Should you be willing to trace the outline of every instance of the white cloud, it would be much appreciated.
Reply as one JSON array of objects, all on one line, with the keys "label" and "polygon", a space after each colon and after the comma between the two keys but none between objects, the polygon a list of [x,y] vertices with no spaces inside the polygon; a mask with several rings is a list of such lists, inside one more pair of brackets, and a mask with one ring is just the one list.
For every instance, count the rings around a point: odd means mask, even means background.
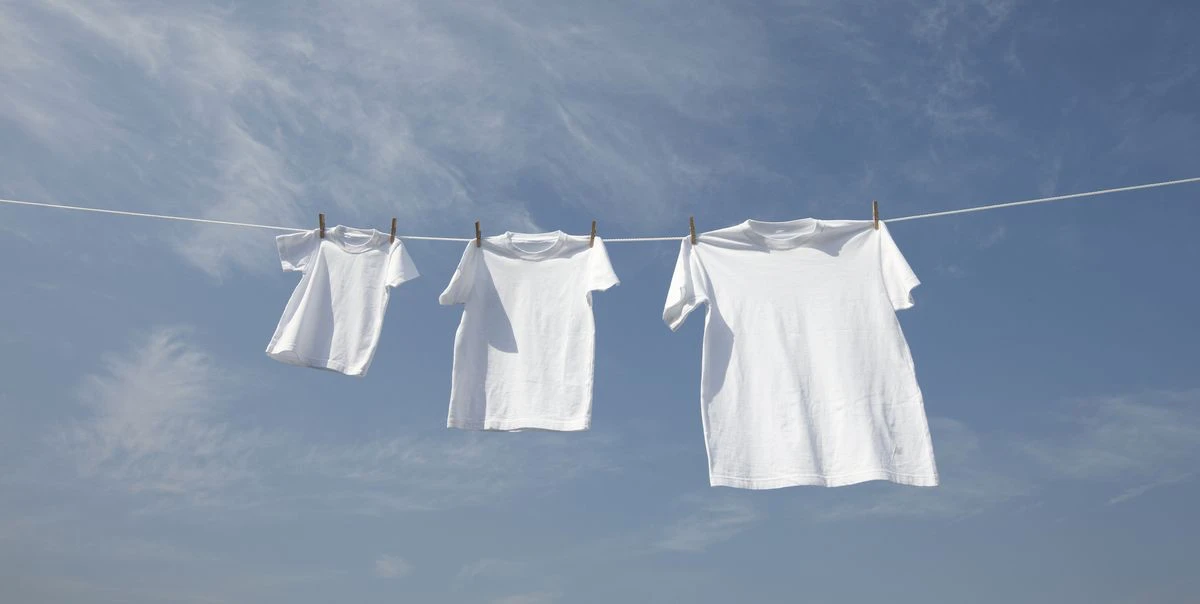
[{"label": "white cloud", "polygon": [[1171,476],[1146,484],[1127,489],[1121,493],[1109,499],[1107,504],[1112,505],[1123,503],[1141,496],[1154,489],[1183,483],[1194,479],[1195,473],[1185,473],[1180,475]]},{"label": "white cloud", "polygon": [[391,555],[381,555],[374,561],[373,571],[376,576],[382,578],[398,578],[407,576],[412,572],[413,568],[411,564],[403,558]]},{"label": "white cloud", "polygon": [[330,490],[328,494],[313,493],[316,499],[363,514],[376,515],[399,511],[440,509],[487,504],[519,490],[561,484],[587,472],[608,472],[617,470],[620,460],[612,441],[595,435],[532,434],[520,441],[490,438],[495,435],[452,432],[429,436],[407,435],[355,444],[310,446],[295,455],[289,471],[327,485]]},{"label": "white cloud", "polygon": [[500,579],[514,576],[526,569],[526,564],[513,560],[494,558],[486,558],[464,565],[455,576],[455,585],[459,588],[465,587],[484,579]]},{"label": "white cloud", "polygon": [[[1074,401],[1068,411],[1054,417],[1049,435],[1032,437],[1027,434],[982,433],[955,419],[932,417],[930,423],[942,485],[928,489],[875,485],[869,498],[850,490],[828,494],[834,503],[821,499],[805,509],[805,515],[826,520],[839,520],[863,517],[927,517],[958,518],[1007,508],[1021,512],[1042,505],[1030,498],[1044,497],[1067,480],[1121,486],[1121,491],[1106,500],[1109,505],[1121,504],[1156,489],[1194,480],[1193,460],[1200,451],[1200,391],[1170,391]],[[1030,420],[1026,424],[1031,430],[1040,424]]]},{"label": "white cloud", "polygon": [[[970,134],[1005,137],[972,53],[1002,31],[1012,12],[1011,3],[990,1],[870,10],[856,3],[824,1],[782,4],[771,18],[790,27],[774,30],[750,12],[671,1],[629,8],[605,3],[552,8],[526,3],[315,3],[270,5],[271,27],[263,27],[255,13],[201,2],[145,3],[105,0],[84,4],[46,0],[23,7],[0,5],[1,50],[11,59],[1,66],[0,120],[14,124],[34,144],[55,150],[57,161],[81,165],[70,180],[19,153],[0,174],[42,196],[103,205],[142,203],[150,210],[289,226],[311,225],[318,210],[337,222],[384,226],[395,215],[407,231],[469,232],[469,220],[480,217],[495,230],[537,228],[546,201],[597,217],[613,231],[675,229],[691,205],[721,203],[748,190],[763,198],[794,197],[802,173],[804,201],[832,213],[892,186],[936,174],[939,187],[995,166],[950,154],[919,170],[894,157],[931,158],[932,147],[910,139],[913,122],[952,137]],[[189,226],[185,236],[168,239],[184,258],[216,276],[233,267],[267,271],[270,241],[236,229]],[[780,157],[779,145],[844,125],[862,129],[864,156],[849,164],[839,157]],[[911,23],[911,38],[894,41],[915,56],[898,66],[887,60],[898,48],[884,44],[899,23]],[[781,58],[770,51],[777,45],[795,53]]]},{"label": "white cloud", "polygon": [[953,263],[949,264],[939,264],[934,268],[941,274],[952,279],[959,279],[966,278],[970,273],[967,269],[957,263]]},{"label": "white cloud", "polygon": [[1130,395],[1079,400],[1072,403],[1068,412],[1056,419],[1068,428],[1067,435],[1061,438],[1028,440],[1021,443],[1022,450],[1055,475],[1069,479],[1130,486],[1110,499],[1109,503],[1122,503],[1156,488],[1190,480],[1194,475],[1194,461],[1200,452],[1200,391],[1161,391]]},{"label": "white cloud", "polygon": [[1059,181],[1062,175],[1063,167],[1063,157],[1061,153],[1057,152],[1049,153],[1049,157],[1045,160],[1041,170],[1043,174],[1038,190],[1039,194],[1043,196],[1055,196],[1059,191]]},{"label": "white cloud", "polygon": [[979,244],[980,249],[987,249],[992,247],[1003,241],[1006,236],[1006,227],[1003,225],[997,225],[994,229],[980,239]]},{"label": "white cloud", "polygon": [[[107,0],[84,4],[48,0],[26,7],[0,6],[6,66],[0,66],[0,83],[14,92],[0,102],[0,118],[17,125],[31,139],[81,161],[109,151],[118,159],[105,174],[75,174],[102,186],[71,187],[45,182],[51,196],[88,194],[94,198],[150,200],[156,210],[290,226],[310,224],[316,211],[326,211],[335,220],[385,222],[393,215],[410,228],[453,228],[478,215],[497,228],[535,228],[531,198],[551,198],[608,217],[612,225],[660,225],[677,218],[680,201],[729,173],[777,175],[721,144],[701,144],[647,127],[667,123],[725,129],[741,124],[744,109],[755,111],[756,88],[773,82],[760,23],[727,9],[686,7],[692,19],[670,20],[683,4],[646,8],[663,14],[650,36],[645,15],[603,5],[550,10],[519,4],[358,3],[320,2],[303,7],[275,5],[270,29],[261,27],[249,13],[197,2],[154,4]],[[262,269],[263,245],[250,244],[239,230],[202,228],[176,245],[188,260],[217,275],[231,266]]]},{"label": "white cloud", "polygon": [[597,435],[531,434],[520,440],[496,438],[492,435],[446,431],[430,434],[401,433],[391,438],[353,442],[315,443],[303,433],[269,432],[237,420],[224,405],[236,383],[228,368],[220,365],[191,340],[190,329],[158,328],[134,340],[127,351],[108,355],[101,371],[85,378],[79,389],[84,413],[54,433],[49,444],[72,460],[79,475],[147,498],[148,510],[188,505],[252,508],[280,499],[374,516],[397,511],[442,509],[487,504],[521,489],[554,487],[587,472],[617,471],[622,460],[612,439]]},{"label": "white cloud", "polygon": [[713,545],[727,541],[746,530],[760,519],[762,515],[758,508],[748,498],[729,495],[710,495],[684,498],[682,504],[688,511],[681,517],[666,527],[656,546],[660,549],[688,553],[700,553],[706,551]]},{"label": "white cloud", "polygon": [[187,343],[188,329],[168,328],[152,331],[139,339],[129,354],[107,356],[103,372],[86,377],[78,391],[88,413],[52,436],[52,441],[76,461],[79,472],[86,477],[101,477],[120,484],[130,491],[191,498],[198,503],[237,485],[247,489],[257,476],[252,459],[272,443],[272,437],[262,431],[238,429],[220,420],[228,386],[232,384],[229,372],[216,368],[211,357]]},{"label": "white cloud", "polygon": [[0,97],[0,120],[15,127],[38,144],[63,154],[102,138],[119,141],[122,133],[113,114],[80,95],[79,84],[87,78],[85,70],[70,60],[68,49],[57,44],[58,38],[39,35],[38,28],[30,27],[25,16],[27,10],[19,10],[15,3],[0,4],[0,55],[6,58],[0,65],[0,81],[9,92]]},{"label": "white cloud", "polygon": [[940,486],[931,488],[918,488],[884,484],[872,485],[872,493],[867,497],[851,488],[833,494],[839,501],[831,505],[826,501],[819,502],[805,513],[824,520],[841,520],[864,517],[926,517],[959,518],[995,509],[1002,505],[1030,495],[1035,491],[1033,485],[1019,477],[1019,469],[1005,456],[1006,448],[1003,443],[983,437],[964,423],[948,418],[933,417],[929,420],[940,477]]},{"label": "white cloud", "polygon": [[940,0],[936,2],[910,5],[916,10],[901,12],[911,20],[912,38],[928,50],[906,62],[910,68],[902,68],[900,76],[893,75],[889,84],[890,94],[873,96],[883,105],[911,113],[933,128],[934,133],[951,139],[982,135],[1005,137],[1010,135],[1010,128],[1002,124],[987,90],[989,79],[984,77],[977,48],[990,42],[1009,23],[1014,3],[1007,0]]},{"label": "white cloud", "polygon": [[937,0],[936,2],[926,3],[918,12],[913,29],[917,38],[934,45],[942,46],[966,43],[973,36],[988,35],[995,32],[1007,22],[1016,4],[1013,0],[969,0],[965,1],[945,0]]},{"label": "white cloud", "polygon": [[0,544],[10,544],[20,551],[42,553],[84,560],[104,560],[110,562],[135,562],[141,565],[156,564],[199,563],[213,558],[168,541],[113,534],[110,527],[102,523],[92,523],[85,527],[76,526],[77,515],[69,504],[42,506],[33,510],[0,499]]}]

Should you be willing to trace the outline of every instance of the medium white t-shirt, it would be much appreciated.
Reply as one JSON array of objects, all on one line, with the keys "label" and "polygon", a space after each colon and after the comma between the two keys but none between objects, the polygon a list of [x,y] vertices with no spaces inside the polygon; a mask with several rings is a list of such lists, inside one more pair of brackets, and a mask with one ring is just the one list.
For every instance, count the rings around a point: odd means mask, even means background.
[{"label": "medium white t-shirt", "polygon": [[665,306],[664,320],[674,331],[695,307],[708,303],[703,344],[701,405],[711,485],[758,489],[805,485],[842,486],[876,479],[917,486],[936,486],[938,479],[923,401],[910,352],[894,311],[912,307],[910,292],[919,282],[882,223],[877,231],[870,221],[831,221],[805,219],[777,223],[753,221],[699,235],[697,246],[683,240]]},{"label": "medium white t-shirt", "polygon": [[390,243],[389,236],[378,231],[356,229],[340,226],[327,229],[325,238],[320,238],[317,230],[278,236],[276,240],[283,271],[301,271],[303,276],[292,294],[266,352],[270,357],[285,363],[330,370],[354,376],[364,376],[372,360],[381,330],[390,288],[417,277],[418,272],[399,238]]},{"label": "medium white t-shirt", "polygon": [[455,339],[448,427],[475,430],[507,430],[538,429],[568,431],[589,429],[591,413],[595,330],[591,306],[591,292],[605,290],[620,283],[612,269],[603,241],[596,236],[593,248],[588,246],[588,237],[573,236],[558,231],[538,234],[507,233],[482,239],[482,247],[469,243],[451,280],[439,300],[442,305],[464,304],[464,311]]}]

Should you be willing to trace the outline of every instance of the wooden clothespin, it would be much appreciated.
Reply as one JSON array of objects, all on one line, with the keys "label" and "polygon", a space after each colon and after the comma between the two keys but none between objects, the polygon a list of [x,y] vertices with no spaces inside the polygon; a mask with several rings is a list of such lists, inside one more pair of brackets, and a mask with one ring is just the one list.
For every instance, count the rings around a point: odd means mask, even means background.
[{"label": "wooden clothespin", "polygon": [[324,238],[326,229],[325,219],[325,215],[323,213],[319,213],[319,234],[320,238]]},{"label": "wooden clothespin", "polygon": [[873,217],[873,225],[875,230],[879,230],[879,219],[878,202],[875,200],[872,201]]},{"label": "wooden clothespin", "polygon": [[597,222],[594,219],[591,224],[591,230],[589,240],[589,247],[593,247],[596,235]]},{"label": "wooden clothespin", "polygon": [[690,236],[691,242],[694,246],[697,242],[697,237],[695,227],[694,217],[689,217]]},{"label": "wooden clothespin", "polygon": [[391,221],[390,239],[390,243],[394,243],[396,238],[397,220],[394,216]]},{"label": "wooden clothespin", "polygon": [[482,238],[481,234],[480,221],[475,221],[475,231],[476,235],[475,238],[475,242],[477,247],[481,247],[481,242]]}]

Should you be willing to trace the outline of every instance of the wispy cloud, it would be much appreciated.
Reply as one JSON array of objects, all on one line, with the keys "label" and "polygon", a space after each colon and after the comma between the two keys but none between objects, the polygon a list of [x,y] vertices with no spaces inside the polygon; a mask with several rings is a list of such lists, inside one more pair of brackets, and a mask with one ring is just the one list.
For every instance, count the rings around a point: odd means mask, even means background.
[{"label": "wispy cloud", "polygon": [[1108,505],[1116,505],[1139,497],[1154,489],[1183,483],[1194,479],[1195,473],[1184,473],[1134,487],[1126,490],[1108,500]]},{"label": "wispy cloud", "polygon": [[514,560],[495,558],[486,558],[464,565],[455,576],[455,587],[460,588],[466,587],[478,581],[486,579],[502,579],[512,577],[524,571],[528,567],[525,563]]},{"label": "wispy cloud", "polygon": [[179,327],[154,330],[139,339],[128,354],[110,354],[104,362],[104,371],[87,377],[78,390],[87,414],[52,435],[53,444],[76,461],[79,472],[86,477],[102,477],[133,492],[185,497],[201,503],[236,486],[251,489],[257,476],[254,458],[278,441],[264,431],[240,429],[220,420],[231,382],[230,373],[216,367],[212,358],[188,343],[188,330]]},{"label": "wispy cloud", "polygon": [[1189,480],[1194,476],[1194,461],[1200,452],[1200,390],[1157,392],[1081,400],[1071,403],[1069,412],[1057,417],[1057,421],[1069,429],[1063,438],[1022,441],[1021,448],[1028,456],[1056,475],[1076,480],[1130,485],[1108,503],[1120,503],[1144,494],[1152,489]]},{"label": "wispy cloud", "polygon": [[1006,226],[1002,225],[997,225],[987,234],[982,237],[979,242],[979,249],[988,249],[1003,241],[1007,234]]},{"label": "wispy cloud", "polygon": [[0,543],[11,544],[23,551],[52,555],[74,560],[104,560],[110,563],[132,562],[144,565],[211,562],[214,557],[165,540],[113,534],[107,526],[94,524],[84,529],[75,525],[76,515],[68,506],[56,506],[50,509],[27,510],[8,502],[0,502]]},{"label": "wispy cloud", "polygon": [[820,501],[804,511],[808,516],[830,521],[864,517],[901,517],[960,518],[1004,508],[1021,512],[1042,505],[1031,498],[1045,498],[1065,481],[1126,485],[1106,502],[1111,505],[1127,502],[1155,489],[1191,481],[1196,476],[1191,464],[1200,450],[1200,391],[1170,391],[1072,401],[1068,410],[1052,417],[1031,418],[1026,426],[1040,426],[1052,437],[998,432],[982,433],[960,421],[933,416],[930,421],[942,485],[931,489],[915,489],[881,485],[867,498],[850,490],[829,495],[836,502]]},{"label": "wispy cloud", "polygon": [[918,38],[936,46],[949,46],[966,43],[972,36],[992,34],[1007,21],[1016,4],[1013,0],[972,0],[961,2],[950,0],[940,0],[924,4],[914,21],[913,30]]},{"label": "wispy cloud", "polygon": [[[504,228],[535,227],[533,199],[552,199],[608,218],[611,224],[659,225],[676,217],[681,201],[729,176],[783,180],[775,171],[714,141],[702,143],[647,126],[660,124],[734,132],[746,113],[774,111],[757,103],[756,91],[775,82],[758,21],[720,6],[686,7],[693,18],[673,21],[683,3],[646,7],[663,15],[651,33],[645,13],[606,5],[543,10],[520,4],[394,4],[318,2],[296,11],[279,4],[268,29],[252,13],[199,2],[148,5],[122,0],[101,0],[87,4],[46,0],[27,6],[0,5],[5,65],[0,67],[0,83],[14,91],[0,102],[0,118],[17,125],[25,136],[70,158],[110,152],[123,159],[92,181],[93,187],[70,189],[44,181],[52,197],[89,192],[91,197],[153,200],[154,209],[273,224],[305,225],[319,209],[352,221],[384,222],[393,214],[410,227],[448,228],[473,215]],[[216,275],[231,266],[262,270],[263,244],[247,246],[245,235],[228,229],[202,229],[176,245],[185,258]]]},{"label": "wispy cloud", "polygon": [[985,134],[1003,136],[1008,134],[987,94],[988,80],[981,75],[976,48],[986,43],[1006,26],[1016,3],[1006,0],[972,0],[965,2],[940,0],[932,3],[921,4],[911,17],[911,31],[914,39],[929,49],[920,62],[920,73],[915,69],[904,74],[912,79],[907,83],[924,87],[924,93],[908,89],[905,94],[893,97],[906,100],[883,100],[890,105],[913,103],[923,119],[940,135],[953,138]]},{"label": "wispy cloud", "polygon": [[413,567],[406,559],[397,556],[389,555],[380,555],[375,561],[373,567],[373,572],[377,577],[390,579],[404,577],[412,573]]},{"label": "wispy cloud", "polygon": [[86,378],[79,390],[85,413],[54,433],[50,444],[73,461],[79,474],[135,495],[149,496],[149,509],[163,505],[195,505],[229,507],[255,507],[282,500],[375,515],[394,511],[444,509],[492,502],[519,489],[549,488],[587,472],[609,472],[620,468],[612,439],[596,435],[532,434],[518,441],[485,434],[446,432],[425,436],[402,434],[388,439],[316,444],[303,433],[269,432],[237,420],[225,407],[234,386],[228,371],[194,343],[187,328],[159,328],[135,339],[127,352],[109,354],[101,371]]},{"label": "wispy cloud", "polygon": [[688,496],[680,503],[685,509],[684,515],[666,527],[656,545],[658,549],[689,553],[698,553],[706,551],[713,545],[727,541],[746,530],[762,518],[762,511],[746,497],[727,495]]},{"label": "wispy cloud", "polygon": [[866,517],[962,518],[994,509],[1035,493],[1034,484],[1020,477],[1019,470],[1006,455],[1005,443],[994,438],[985,438],[963,422],[947,418],[935,417],[929,420],[941,481],[940,486],[928,489],[880,485],[868,498],[849,490],[838,493],[840,501],[831,505],[826,501],[805,512],[822,520],[841,520]]},{"label": "wispy cloud", "polygon": [[[274,224],[309,226],[319,210],[339,221],[381,225],[396,215],[406,230],[460,230],[469,216],[503,228],[538,228],[547,206],[589,214],[616,228],[652,230],[678,225],[688,206],[707,203],[719,211],[730,197],[751,191],[765,199],[796,197],[830,213],[884,189],[931,181],[940,187],[996,165],[945,151],[944,143],[913,140],[911,128],[933,129],[945,138],[1012,136],[998,116],[974,53],[1004,32],[1016,5],[995,0],[890,6],[885,10],[829,0],[779,4],[770,19],[790,26],[773,29],[755,12],[675,0],[647,5],[591,4],[545,10],[526,3],[348,3],[272,4],[267,28],[258,13],[195,1],[147,5],[127,0],[75,3],[47,0],[25,6],[0,5],[0,48],[9,59],[0,68],[0,83],[13,93],[0,100],[0,120],[17,125],[26,143],[54,149],[62,161],[88,165],[68,183],[21,153],[0,171],[34,194],[96,203],[131,199],[149,209]],[[184,258],[214,275],[236,268],[269,270],[269,242],[232,229],[196,228],[170,242]],[[847,163],[841,154],[779,154],[782,144],[833,135],[860,138],[860,159]],[[910,56],[899,63],[888,59],[901,49]],[[790,49],[787,58],[772,53],[777,46]]]},{"label": "wispy cloud", "polygon": [[537,434],[518,442],[496,434],[451,433],[433,436],[406,435],[354,444],[309,446],[288,465],[289,471],[327,485],[328,493],[311,495],[318,500],[363,514],[380,515],[388,512],[439,509],[488,503],[522,489],[545,488],[571,480],[583,473],[616,471],[621,461],[613,455],[615,442],[595,435]]},{"label": "wispy cloud", "polygon": [[934,268],[937,272],[946,277],[952,279],[962,279],[969,276],[971,272],[958,263],[952,263],[948,264],[939,264]]}]

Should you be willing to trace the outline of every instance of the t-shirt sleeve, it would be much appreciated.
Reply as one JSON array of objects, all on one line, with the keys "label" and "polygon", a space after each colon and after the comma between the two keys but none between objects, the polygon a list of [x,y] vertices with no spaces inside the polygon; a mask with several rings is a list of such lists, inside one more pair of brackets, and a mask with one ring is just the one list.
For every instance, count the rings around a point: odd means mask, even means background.
[{"label": "t-shirt sleeve", "polygon": [[666,300],[663,315],[663,319],[672,330],[676,330],[696,307],[708,300],[703,273],[697,262],[691,240],[685,237],[682,242]]},{"label": "t-shirt sleeve", "polygon": [[892,238],[885,222],[880,222],[879,237],[880,264],[883,283],[894,310],[904,310],[912,307],[914,303],[911,292],[920,282],[907,262]]},{"label": "t-shirt sleeve", "polygon": [[276,242],[283,270],[305,272],[319,245],[320,239],[316,230],[313,230],[277,236]]},{"label": "t-shirt sleeve", "polygon": [[419,273],[406,248],[398,238],[393,244],[389,254],[386,285],[390,287],[396,287],[405,282],[418,277]]},{"label": "t-shirt sleeve", "polygon": [[475,264],[480,261],[479,257],[481,253],[480,249],[476,247],[474,242],[469,242],[466,247],[459,264],[448,285],[439,297],[439,304],[444,305],[465,304],[472,291],[475,278]]},{"label": "t-shirt sleeve", "polygon": [[604,243],[600,237],[596,237],[592,248],[589,249],[588,268],[589,272],[587,286],[589,293],[593,291],[603,291],[620,284],[620,282],[613,269]]}]

